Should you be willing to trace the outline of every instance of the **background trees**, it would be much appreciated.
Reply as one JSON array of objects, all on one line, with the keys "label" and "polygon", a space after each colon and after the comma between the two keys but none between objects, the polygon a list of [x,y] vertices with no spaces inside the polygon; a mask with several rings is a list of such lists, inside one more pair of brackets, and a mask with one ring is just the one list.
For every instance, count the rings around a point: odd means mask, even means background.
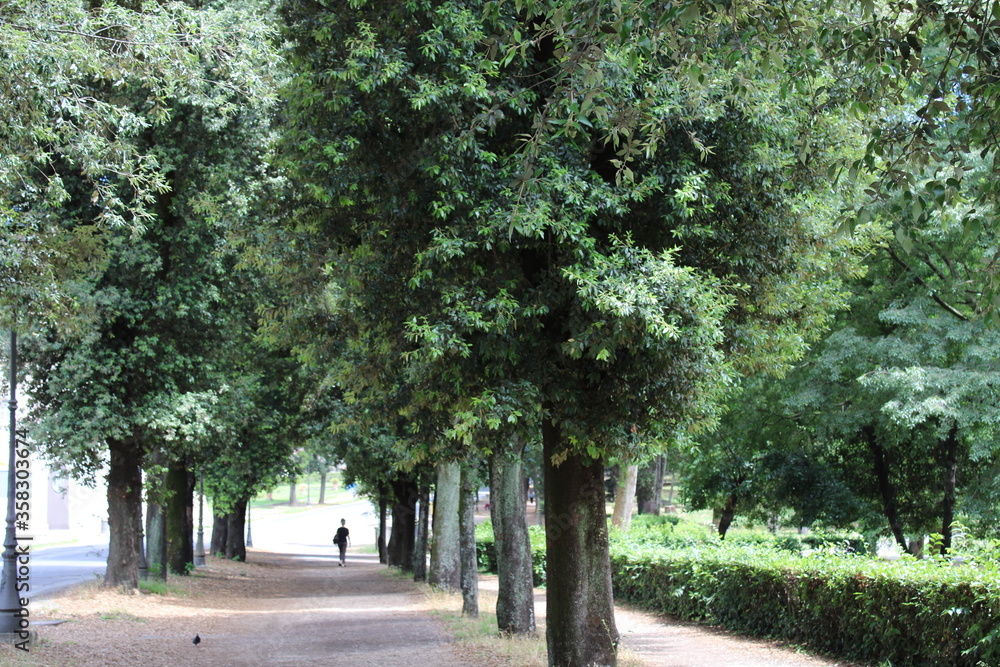
[{"label": "background trees", "polygon": [[[348,475],[395,515],[387,560],[406,569],[413,564],[414,506],[437,463],[490,457],[495,488],[507,490],[495,523],[523,555],[523,522],[505,512],[517,506],[514,458],[527,443],[542,442],[549,549],[549,638],[552,664],[615,661],[604,507],[604,464],[648,458],[664,441],[686,448],[688,501],[720,510],[720,533],[740,513],[769,518],[789,508],[798,522],[887,524],[899,542],[938,525],[946,545],[957,506],[986,507],[995,494],[993,337],[976,322],[990,311],[996,235],[982,222],[995,212],[993,12],[976,5],[808,3],[729,6],[698,3],[450,2],[359,0],[334,8],[309,0],[285,0],[279,9],[290,71],[277,126],[270,124],[277,67],[267,14],[246,3],[78,7],[24,0],[5,4],[2,34],[12,56],[0,68],[0,87],[32,91],[5,103],[14,122],[3,138],[3,273],[19,289],[5,292],[9,320],[42,322],[32,353],[37,437],[80,473],[94,474],[108,452],[116,563],[109,580],[131,584],[139,467],[150,460],[186,476],[198,461],[218,505],[240,523],[248,496],[282,472],[293,444],[337,453]],[[521,605],[507,614],[511,628],[531,628]],[[830,325],[835,330],[796,368],[797,361]]]}]

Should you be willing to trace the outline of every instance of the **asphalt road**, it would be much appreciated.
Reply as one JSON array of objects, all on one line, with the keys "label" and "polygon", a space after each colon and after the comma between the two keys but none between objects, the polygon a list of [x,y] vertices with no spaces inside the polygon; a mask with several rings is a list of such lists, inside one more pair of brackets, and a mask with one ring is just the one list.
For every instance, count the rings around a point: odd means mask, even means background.
[{"label": "asphalt road", "polygon": [[[29,587],[28,595],[31,600],[47,597],[79,583],[93,580],[105,573],[108,548],[107,543],[93,545],[78,545],[62,547],[44,547],[37,550],[29,549],[30,558]],[[31,542],[21,542],[22,546]]]},{"label": "asphalt road", "polygon": [[[277,508],[251,511],[250,530],[254,548],[275,552],[311,557],[332,558],[338,552],[331,542],[342,517],[349,527],[352,546],[374,545],[377,516],[371,504],[363,499],[344,504],[316,506],[292,510]],[[74,585],[95,579],[105,573],[108,546],[106,541],[99,544],[30,548],[29,598],[35,600],[51,596]],[[204,537],[206,543],[210,538],[211,528],[207,527]],[[32,544],[27,540],[21,545]]]}]

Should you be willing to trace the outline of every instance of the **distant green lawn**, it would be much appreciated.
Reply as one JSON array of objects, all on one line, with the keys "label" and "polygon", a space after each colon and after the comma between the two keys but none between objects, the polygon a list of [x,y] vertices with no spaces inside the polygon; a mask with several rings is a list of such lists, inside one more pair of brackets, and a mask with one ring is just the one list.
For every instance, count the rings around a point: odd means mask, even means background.
[{"label": "distant green lawn", "polygon": [[[296,507],[316,506],[319,502],[321,487],[319,473],[313,473],[307,476],[303,476],[298,479],[296,487]],[[285,483],[276,487],[269,492],[263,492],[257,495],[251,502],[251,508],[275,508],[283,506],[289,506],[290,490],[290,484]],[[327,478],[326,489],[324,504],[338,504],[354,500],[354,495],[346,490],[338,473],[330,473]]]}]

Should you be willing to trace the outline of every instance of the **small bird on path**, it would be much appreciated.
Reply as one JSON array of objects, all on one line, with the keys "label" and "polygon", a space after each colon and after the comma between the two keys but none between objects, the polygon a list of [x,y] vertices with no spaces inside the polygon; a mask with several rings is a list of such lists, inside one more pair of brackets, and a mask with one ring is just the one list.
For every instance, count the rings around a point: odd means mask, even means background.
[{"label": "small bird on path", "polygon": [[192,643],[196,646],[197,646],[201,643],[201,639],[199,635],[197,633],[193,639],[192,638]]}]

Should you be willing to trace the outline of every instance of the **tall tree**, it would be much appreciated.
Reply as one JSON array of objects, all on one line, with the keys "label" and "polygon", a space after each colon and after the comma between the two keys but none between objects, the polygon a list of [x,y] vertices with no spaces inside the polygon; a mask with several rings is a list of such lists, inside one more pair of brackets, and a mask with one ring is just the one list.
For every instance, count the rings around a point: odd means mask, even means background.
[{"label": "tall tree", "polygon": [[[651,440],[679,428],[701,429],[714,421],[714,405],[734,369],[784,368],[827,320],[826,309],[840,298],[836,279],[829,279],[833,196],[819,197],[812,189],[828,165],[824,144],[853,137],[835,126],[837,104],[817,89],[824,111],[783,102],[774,82],[763,76],[735,93],[719,80],[692,93],[671,76],[672,68],[624,25],[630,17],[576,2],[508,13],[497,3],[358,2],[333,12],[316,3],[288,0],[283,8],[297,73],[290,101],[286,152],[292,172],[304,185],[293,222],[330,244],[325,255],[336,292],[335,308],[354,325],[348,332],[354,350],[364,346],[368,382],[385,381],[369,369],[397,367],[419,404],[460,418],[506,386],[527,386],[542,425],[548,536],[548,640],[551,665],[614,664],[617,639],[611,597],[603,487],[604,460],[643,452]],[[706,37],[725,46],[744,27],[740,14]],[[816,134],[806,162],[794,146],[808,125]],[[656,128],[658,142],[640,150],[645,123]],[[605,24],[618,39],[593,41]],[[500,420],[518,422],[524,413],[511,411]]]},{"label": "tall tree", "polygon": [[[69,277],[58,287],[77,301],[81,315],[72,328],[48,321],[40,330],[30,350],[35,386],[32,418],[45,453],[81,475],[94,475],[104,452],[109,450],[108,495],[111,535],[106,586],[137,586],[142,481],[139,471],[148,452],[166,445],[169,429],[162,428],[185,403],[212,389],[210,357],[222,342],[213,336],[221,315],[215,310],[228,283],[226,253],[220,252],[225,222],[247,213],[257,169],[266,150],[267,133],[262,131],[268,99],[271,53],[263,24],[224,9],[205,9],[189,23],[225,33],[234,41],[212,41],[218,49],[204,55],[193,47],[183,60],[193,73],[162,99],[150,96],[144,78],[124,77],[117,88],[84,72],[94,100],[112,99],[126,107],[141,129],[133,138],[133,154],[153,156],[162,186],[150,194],[139,194],[128,174],[101,175],[101,187],[126,204],[125,224],[99,233],[105,258],[85,274]],[[59,225],[68,230],[97,226],[109,210],[99,195],[94,197],[86,166],[75,163],[74,153],[61,154],[56,144],[53,159],[61,187]],[[191,45],[202,43],[194,32],[188,36]],[[238,64],[228,62],[228,54],[237,54]]]}]

